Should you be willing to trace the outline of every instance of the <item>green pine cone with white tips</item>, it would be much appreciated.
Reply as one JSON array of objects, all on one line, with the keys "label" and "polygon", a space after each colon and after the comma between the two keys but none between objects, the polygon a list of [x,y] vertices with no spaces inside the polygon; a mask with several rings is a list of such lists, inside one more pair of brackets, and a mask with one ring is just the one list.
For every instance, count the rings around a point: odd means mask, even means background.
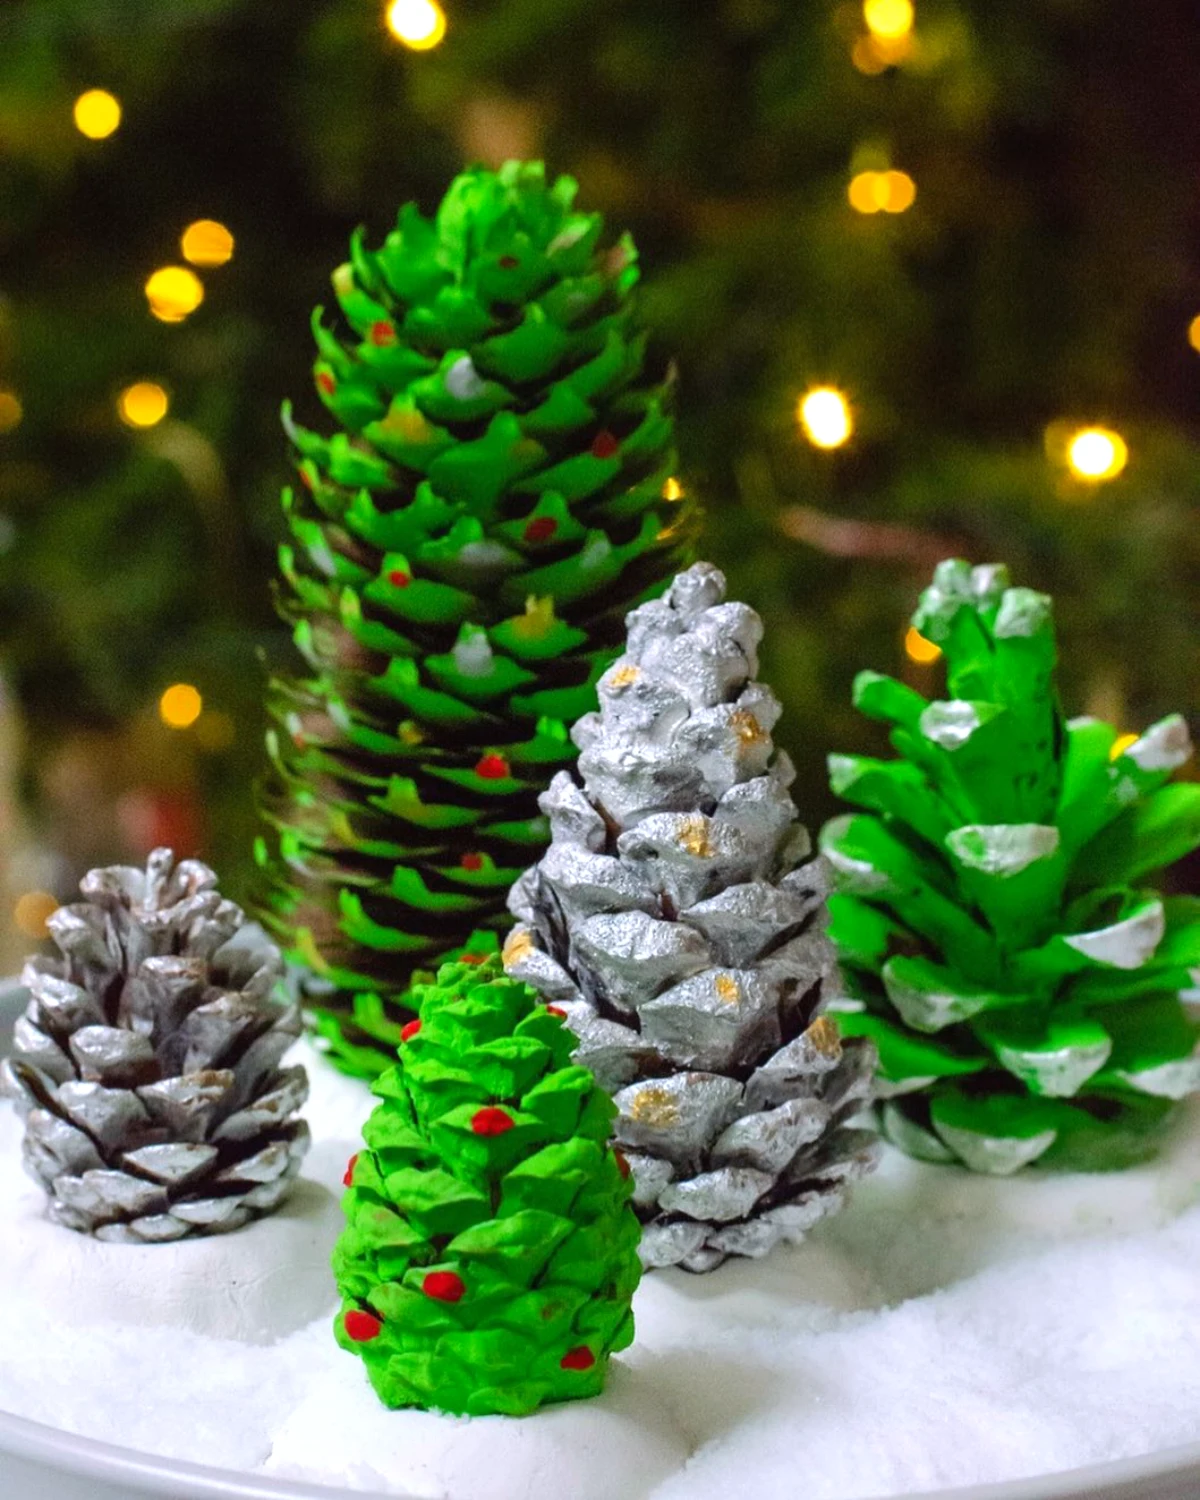
[{"label": "green pine cone with white tips", "polygon": [[536,799],[556,770],[575,759],[566,726],[595,706],[595,683],[620,646],[627,608],[658,593],[689,551],[695,513],[677,485],[669,379],[649,374],[636,304],[637,255],[629,237],[605,246],[601,215],[577,211],[571,179],[548,182],[540,164],[511,162],[497,172],[474,168],[455,180],[432,220],[407,204],[379,250],[354,237],[349,261],[333,275],[338,315],[314,315],[316,390],[337,428],[328,438],[302,426],[284,409],[301,481],[283,495],[288,531],[277,598],[304,665],[270,683],[269,770],[259,798],[267,828],[256,849],[261,875],[258,916],[307,974],[310,1011],[334,1061],[368,1077],[386,1067],[413,1008],[409,988],[450,956],[496,951],[508,888],[548,839]]},{"label": "green pine cone with white tips", "polygon": [[1118,1167],[1147,1158],[1180,1099],[1200,1089],[1200,1025],[1193,1005],[1200,962],[1200,899],[1159,894],[1149,878],[1200,845],[1200,785],[1170,779],[1192,754],[1188,731],[1178,714],[1161,720],[1130,743],[1097,718],[1063,719],[1055,684],[1056,647],[1050,598],[1010,586],[1004,568],[941,563],[912,623],[943,652],[949,693],[933,703],[899,681],[866,671],[855,682],[855,702],[863,712],[890,725],[897,760],[835,755],[829,758],[834,791],[861,810],[832,820],[820,843],[836,874],[830,923],[852,999],[841,1028],[873,1039],[880,1052],[879,1110],[886,1135],[913,1155],[1004,1175],[1029,1163],[1090,1169]]}]

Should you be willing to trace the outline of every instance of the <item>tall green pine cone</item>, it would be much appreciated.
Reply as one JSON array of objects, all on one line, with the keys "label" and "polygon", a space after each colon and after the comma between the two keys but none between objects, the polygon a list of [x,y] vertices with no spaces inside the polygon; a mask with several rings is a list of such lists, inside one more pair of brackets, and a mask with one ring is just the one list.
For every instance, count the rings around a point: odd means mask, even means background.
[{"label": "tall green pine cone", "polygon": [[497,173],[474,168],[455,180],[431,223],[409,203],[380,250],[368,250],[359,233],[333,282],[343,319],[338,333],[316,311],[316,390],[341,429],[325,439],[285,416],[302,482],[283,496],[290,538],[282,548],[278,603],[308,669],[301,677],[276,676],[269,691],[269,770],[260,799],[268,830],[256,849],[263,876],[258,914],[291,957],[308,970],[318,1029],[341,1066],[370,1076],[385,1066],[412,1011],[409,986],[451,955],[495,951],[508,888],[547,840],[536,798],[555,771],[575,757],[565,726],[595,705],[595,683],[619,647],[625,610],[660,591],[689,548],[693,514],[677,486],[669,384],[644,373],[645,334],[635,318],[636,252],[628,237],[602,249],[602,217],[573,210],[574,182],[547,184],[541,164],[512,163]]},{"label": "tall green pine cone", "polygon": [[950,699],[929,704],[912,688],[870,671],[857,677],[854,701],[864,713],[890,724],[898,761],[835,755],[829,761],[835,792],[867,811],[835,818],[823,831],[821,846],[836,871],[831,927],[848,981],[862,1009],[839,1017],[843,1029],[873,1038],[881,1056],[884,1130],[896,1144],[918,1156],[1004,1175],[1030,1162],[1085,1168],[1118,1167],[1147,1157],[1174,1103],[1200,1087],[1200,1028],[1193,1010],[1200,945],[1200,900],[1157,895],[1145,878],[1200,845],[1200,785],[1167,782],[1192,751],[1184,720],[1171,715],[1125,746],[1111,726],[1090,717],[1063,722],[1054,680],[1056,655],[1050,598],[1009,584],[1004,568],[941,563],[913,624],[944,651]]},{"label": "tall green pine cone", "polygon": [[606,1145],[615,1109],[587,1069],[570,1063],[573,1039],[560,1017],[523,984],[505,977],[494,959],[480,965],[457,963],[442,967],[435,984],[415,990],[421,1017],[406,1027],[397,1065],[374,1081],[381,1101],[365,1126],[365,1149],[350,1162],[344,1205],[348,1224],[334,1251],[334,1268],[343,1303],[335,1328],[341,1346],[360,1355],[379,1397],[389,1407],[415,1406],[459,1414],[526,1414],[542,1404],[599,1394],[610,1355],[633,1341],[631,1303],[640,1275],[637,1220],[629,1205],[628,1167]]}]

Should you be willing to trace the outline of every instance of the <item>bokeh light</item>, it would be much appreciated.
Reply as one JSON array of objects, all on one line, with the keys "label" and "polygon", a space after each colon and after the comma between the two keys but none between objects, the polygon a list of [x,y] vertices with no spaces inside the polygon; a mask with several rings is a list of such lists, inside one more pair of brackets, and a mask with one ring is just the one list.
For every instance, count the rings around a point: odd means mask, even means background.
[{"label": "bokeh light", "polygon": [[850,204],[858,213],[871,214],[879,212],[902,213],[912,206],[916,195],[916,185],[910,174],[897,170],[882,171],[865,171],[855,174],[848,185],[847,193]]},{"label": "bokeh light", "polygon": [[129,426],[142,429],[155,426],[166,416],[169,409],[169,398],[164,388],[154,381],[138,381],[125,388],[118,397],[118,412],[122,421]]},{"label": "bokeh light", "polygon": [[183,266],[167,266],[155,271],[146,281],[145,290],[152,314],[161,321],[169,323],[180,323],[202,303],[204,296],[204,286],[194,272]]},{"label": "bokeh light", "polygon": [[0,388],[0,434],[8,433],[14,430],[21,423],[23,416],[23,406],[21,400],[13,390]]},{"label": "bokeh light", "polygon": [[423,51],[436,47],[445,36],[447,25],[445,13],[437,0],[391,0],[386,12],[387,26],[393,35],[412,50]]},{"label": "bokeh light", "polygon": [[122,115],[120,103],[111,93],[101,89],[91,89],[82,94],[75,102],[73,110],[74,121],[78,130],[89,139],[100,140],[111,136],[118,128]]},{"label": "bokeh light", "polygon": [[684,495],[684,490],[678,479],[670,476],[665,482],[662,489],[662,498],[668,501],[677,501],[682,499]]},{"label": "bokeh light", "polygon": [[910,0],[863,0],[863,18],[868,28],[875,36],[887,39],[893,39],[905,36],[911,31],[914,23],[914,7]]},{"label": "bokeh light", "polygon": [[201,694],[193,685],[177,682],[166,689],[159,700],[159,716],[166,726],[173,729],[187,729],[197,722],[203,710],[203,700]]},{"label": "bokeh light", "polygon": [[235,239],[226,226],[215,220],[203,219],[190,224],[181,236],[181,247],[184,258],[193,265],[208,268],[218,267],[227,263],[233,256]]},{"label": "bokeh light", "polygon": [[910,626],[905,634],[904,643],[904,650],[909,659],[918,665],[928,665],[937,660],[942,654],[940,647],[921,634],[915,626]]},{"label": "bokeh light", "polygon": [[893,169],[884,174],[886,181],[887,199],[886,211],[893,213],[902,213],[912,206],[916,196],[916,186],[912,177],[904,171]]},{"label": "bokeh light", "polygon": [[1188,341],[1191,347],[1198,352],[1200,352],[1200,315],[1197,315],[1190,323],[1188,329]]},{"label": "bokeh light", "polygon": [[1070,440],[1067,449],[1067,462],[1073,474],[1078,478],[1093,482],[1100,482],[1113,478],[1125,468],[1128,457],[1128,448],[1122,437],[1112,430],[1100,427],[1089,427],[1077,431]]},{"label": "bokeh light", "polygon": [[33,941],[42,941],[47,935],[47,920],[58,909],[59,901],[47,891],[35,890],[22,894],[15,903],[12,915],[13,924],[21,935]]},{"label": "bokeh light", "polygon": [[798,418],[807,440],[818,448],[827,449],[837,448],[846,442],[852,433],[853,426],[848,402],[842,393],[832,387],[817,387],[807,392],[800,400],[797,410]]}]

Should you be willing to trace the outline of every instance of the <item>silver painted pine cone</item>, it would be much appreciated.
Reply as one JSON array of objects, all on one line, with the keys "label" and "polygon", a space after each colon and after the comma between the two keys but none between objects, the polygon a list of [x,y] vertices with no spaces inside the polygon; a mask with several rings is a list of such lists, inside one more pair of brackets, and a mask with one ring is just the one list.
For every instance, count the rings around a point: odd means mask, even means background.
[{"label": "silver painted pine cone", "polygon": [[305,1069],[278,1065],[299,1031],[299,1015],[271,998],[282,969],[278,951],[266,941],[232,940],[244,927],[242,910],[218,894],[214,872],[193,859],[176,864],[170,849],[152,852],[145,871],[124,866],[93,870],[81,881],[82,900],[55,911],[48,926],[62,957],[30,958],[21,977],[32,998],[15,1028],[13,1056],[0,1066],[0,1086],[25,1118],[24,1165],[48,1195],[51,1219],[104,1240],[149,1243],[233,1230],[280,1205],[309,1145],[308,1128],[292,1115],[308,1096]]},{"label": "silver painted pine cone", "polygon": [[700,563],[677,577],[666,596],[629,614],[627,653],[599,680],[600,709],[575,725],[579,779],[560,771],[540,803],[553,828],[551,849],[514,887],[509,905],[520,921],[505,947],[506,968],[564,1010],[580,1041],[577,1055],[613,1093],[619,1110],[615,1132],[634,1172],[644,1263],[705,1271],[732,1255],[760,1257],[781,1241],[795,1241],[843,1200],[846,1184],[875,1164],[875,1136],[845,1124],[868,1101],[876,1059],[872,1044],[843,1039],[822,1006],[838,990],[837,968],[826,930],[826,868],[812,850],[789,792],[793,768],[770,738],[781,709],[769,689],[755,680],[761,621],[745,604],[724,602],[725,580],[714,567]]}]

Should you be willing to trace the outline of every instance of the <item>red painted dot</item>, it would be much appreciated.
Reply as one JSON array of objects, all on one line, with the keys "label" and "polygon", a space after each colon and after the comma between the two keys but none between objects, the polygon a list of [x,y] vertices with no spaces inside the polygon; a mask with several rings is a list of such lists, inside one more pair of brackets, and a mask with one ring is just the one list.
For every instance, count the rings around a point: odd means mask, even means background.
[{"label": "red painted dot", "polygon": [[312,476],[305,470],[299,470],[299,477],[302,483],[310,492],[314,490],[314,482]]},{"label": "red painted dot", "polygon": [[627,1179],[630,1175],[631,1169],[627,1159],[623,1153],[618,1149],[614,1147],[613,1155],[619,1170],[622,1177]]},{"label": "red painted dot", "polygon": [[489,954],[473,952],[466,952],[461,954],[458,961],[470,965],[480,965],[486,962],[489,956]]},{"label": "red painted dot", "polygon": [[378,320],[372,324],[369,332],[370,342],[379,347],[394,345],[397,340],[396,331],[392,323],[386,320]]},{"label": "red painted dot", "polygon": [[532,543],[543,542],[554,536],[558,528],[558,523],[555,518],[547,516],[533,518],[524,528],[523,535],[525,540]]},{"label": "red painted dot", "polygon": [[413,1019],[404,1025],[400,1032],[401,1041],[406,1042],[418,1033],[421,1029],[422,1024],[420,1019]]},{"label": "red painted dot", "polygon": [[423,1278],[422,1287],[424,1294],[436,1300],[453,1303],[457,1303],[465,1293],[465,1283],[456,1273],[443,1271],[429,1273]]},{"label": "red painted dot", "polygon": [[328,396],[332,396],[336,390],[336,382],[332,374],[327,371],[320,371],[316,378],[316,382],[319,389]]},{"label": "red painted dot", "polygon": [[399,569],[393,569],[388,572],[387,577],[387,581],[395,587],[401,589],[406,588],[411,584],[412,580],[411,575],[403,570]]},{"label": "red painted dot", "polygon": [[345,1315],[343,1326],[347,1335],[352,1341],[360,1343],[369,1342],[378,1337],[382,1329],[382,1322],[372,1314],[359,1310],[352,1310]]},{"label": "red painted dot", "polygon": [[615,455],[619,449],[619,442],[613,433],[607,430],[602,430],[597,434],[592,443],[590,451],[593,456],[598,459],[606,459]]},{"label": "red painted dot", "polygon": [[499,259],[498,264],[501,268],[508,270],[514,269],[519,266],[519,261],[517,257],[510,254],[506,254]]},{"label": "red painted dot", "polygon": [[297,731],[292,736],[292,740],[295,748],[302,750],[306,745],[306,741],[305,737],[301,732]]},{"label": "red painted dot", "polygon": [[588,1370],[595,1364],[595,1354],[586,1346],[578,1346],[568,1351],[562,1358],[560,1362],[561,1368],[568,1370]]},{"label": "red painted dot", "polygon": [[460,865],[463,870],[470,872],[476,872],[482,869],[484,861],[482,855],[478,853],[468,853],[463,855],[460,861]]},{"label": "red painted dot", "polygon": [[551,1004],[545,1007],[546,1013],[565,1019],[567,1014],[564,1008]]},{"label": "red painted dot", "polygon": [[482,757],[475,766],[475,774],[482,779],[495,780],[507,778],[510,773],[509,765],[505,758],[498,754],[492,753]]},{"label": "red painted dot", "polygon": [[471,1121],[471,1130],[478,1135],[488,1137],[501,1135],[513,1128],[515,1123],[505,1110],[490,1105],[477,1111]]},{"label": "red painted dot", "polygon": [[343,1186],[350,1187],[353,1183],[353,1176],[355,1167],[361,1153],[355,1153],[349,1160],[343,1179]]}]

